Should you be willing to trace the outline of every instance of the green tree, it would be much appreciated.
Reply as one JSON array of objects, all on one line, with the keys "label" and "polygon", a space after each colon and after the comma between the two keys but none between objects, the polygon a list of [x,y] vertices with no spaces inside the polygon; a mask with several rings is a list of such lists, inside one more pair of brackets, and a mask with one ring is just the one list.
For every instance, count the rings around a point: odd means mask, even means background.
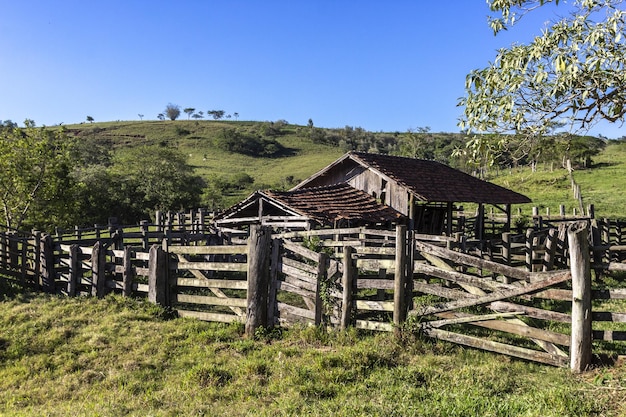
[{"label": "green tree", "polygon": [[157,146],[141,146],[116,155],[113,159],[113,165],[110,170],[113,182],[117,184],[119,195],[118,199],[125,212],[117,216],[124,220],[133,222],[150,217],[155,210],[175,210],[198,206],[204,185],[203,179],[193,173],[193,167],[188,164],[186,156],[177,149]]},{"label": "green tree", "polygon": [[[461,129],[472,132],[515,133],[528,142],[537,141],[561,127],[572,133],[586,131],[598,121],[623,122],[626,111],[626,46],[625,41],[626,13],[623,9],[621,0],[575,0],[571,6],[572,13],[554,22],[529,44],[515,44],[498,52],[495,60],[485,68],[472,71],[466,78],[466,95],[459,103],[464,109],[464,115],[459,125]],[[559,0],[487,0],[494,14],[489,21],[495,33],[510,28],[527,13],[548,3],[559,4]],[[476,136],[468,144],[474,153],[486,146],[496,150],[507,141],[509,137],[499,135],[491,146],[481,142],[490,136]]]},{"label": "green tree", "polygon": [[94,122],[94,118],[91,116],[87,116],[86,119],[86,121],[92,123]]},{"label": "green tree", "polygon": [[169,103],[166,107],[164,111],[164,115],[171,120],[175,120],[179,117],[181,112],[179,107],[180,106]]},{"label": "green tree", "polygon": [[195,111],[195,108],[188,107],[183,110],[188,116],[188,121],[192,115]]},{"label": "green tree", "polygon": [[207,111],[207,114],[212,116],[214,120],[219,120],[223,118],[225,114],[225,111],[223,110],[209,110],[211,111]]},{"label": "green tree", "polygon": [[[64,211],[63,206],[70,202],[68,196],[72,190],[72,183],[70,175],[73,160],[71,151],[73,140],[67,136],[64,129],[36,128],[31,121],[26,121],[23,130],[16,127],[0,130],[0,202],[4,225],[18,229],[24,226],[45,228],[48,224],[43,224],[44,210],[50,215],[47,221],[54,221],[55,216],[59,220]],[[37,217],[31,213],[39,211]]]}]

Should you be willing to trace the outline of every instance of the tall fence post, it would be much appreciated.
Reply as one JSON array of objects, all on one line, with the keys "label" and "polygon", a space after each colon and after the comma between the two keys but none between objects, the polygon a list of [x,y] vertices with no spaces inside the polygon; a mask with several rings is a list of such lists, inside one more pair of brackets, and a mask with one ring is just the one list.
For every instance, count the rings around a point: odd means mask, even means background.
[{"label": "tall fence post", "polygon": [[100,298],[104,297],[106,288],[106,249],[102,245],[100,241],[99,241],[94,244],[91,257],[92,271],[92,285],[91,292],[92,296]]},{"label": "tall fence post", "polygon": [[568,237],[570,252],[570,260],[572,280],[572,312],[571,335],[570,363],[571,371],[579,373],[585,371],[591,363],[592,352],[591,283],[590,256],[588,238],[588,230],[586,222],[579,222],[571,225],[568,230]]},{"label": "tall fence post", "polygon": [[122,290],[124,296],[130,296],[132,293],[133,287],[134,271],[132,265],[133,249],[129,246],[124,246],[124,252],[122,262],[123,266],[122,271],[122,277],[123,281]]},{"label": "tall fence post", "polygon": [[281,251],[281,239],[275,238],[272,242],[270,266],[270,278],[268,300],[268,323],[271,327],[276,323],[276,319],[278,310],[277,302],[277,296],[279,281],[279,266]]},{"label": "tall fence post", "polygon": [[357,271],[352,259],[352,256],[354,252],[354,248],[350,246],[345,246],[343,249],[343,269],[342,284],[343,288],[341,318],[340,325],[342,330],[344,330],[350,326],[353,321],[354,301],[354,289],[356,282]]},{"label": "tall fence post", "polygon": [[317,277],[316,297],[315,302],[315,325],[318,326],[322,324],[323,320],[323,315],[325,307],[324,300],[322,296],[322,292],[324,289],[324,284],[327,278],[327,265],[329,257],[326,253],[321,252],[318,256]]},{"label": "tall fence post", "polygon": [[67,291],[68,296],[72,297],[76,296],[78,288],[81,282],[81,253],[80,248],[78,244],[72,244],[69,249],[69,273]]},{"label": "tall fence post", "polygon": [[166,258],[168,254],[158,245],[151,245],[149,252],[148,266],[149,270],[148,275],[148,301],[163,306],[168,306],[169,296],[168,274]]},{"label": "tall fence post", "polygon": [[245,327],[245,334],[249,337],[253,337],[257,328],[268,325],[267,321],[268,315],[269,277],[269,268],[271,233],[270,228],[257,225],[253,225],[250,229],[250,234],[248,246],[248,270],[247,313]]},{"label": "tall fence post", "polygon": [[52,293],[55,291],[55,284],[56,272],[54,266],[54,256],[52,239],[50,235],[46,234],[40,238],[40,267],[41,287],[45,292]]},{"label": "tall fence post", "polygon": [[407,263],[406,226],[397,224],[396,229],[395,267],[394,282],[394,310],[393,314],[394,330],[397,337],[401,332],[400,326],[406,320],[407,312],[407,299],[406,295],[407,273]]}]

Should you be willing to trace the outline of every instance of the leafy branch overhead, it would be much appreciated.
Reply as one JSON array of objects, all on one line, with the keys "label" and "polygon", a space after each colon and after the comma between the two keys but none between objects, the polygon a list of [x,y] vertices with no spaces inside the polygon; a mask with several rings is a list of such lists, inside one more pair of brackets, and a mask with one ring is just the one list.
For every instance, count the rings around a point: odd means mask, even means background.
[{"label": "leafy branch overhead", "polygon": [[[532,141],[561,127],[571,133],[584,132],[600,121],[623,122],[626,111],[626,52],[625,37],[626,17],[621,0],[576,0],[571,7],[571,14],[552,23],[528,44],[515,44],[508,48],[499,50],[494,61],[485,68],[472,71],[466,78],[466,95],[459,103],[465,110],[459,125],[462,130],[479,133],[516,133]],[[489,5],[496,15],[490,19],[490,24],[496,33],[510,28],[526,14],[549,3],[559,4],[559,0],[488,0]],[[475,149],[482,145],[476,140],[469,146]]]}]

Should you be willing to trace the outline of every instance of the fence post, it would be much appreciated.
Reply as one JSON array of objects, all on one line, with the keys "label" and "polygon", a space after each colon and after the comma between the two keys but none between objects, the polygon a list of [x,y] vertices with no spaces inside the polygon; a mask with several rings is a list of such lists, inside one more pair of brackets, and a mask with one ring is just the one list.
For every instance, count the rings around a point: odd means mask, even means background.
[{"label": "fence post", "polygon": [[144,250],[148,249],[149,243],[149,234],[148,236],[149,228],[149,222],[145,220],[141,220],[143,221],[140,221],[140,231],[142,235],[142,247]]},{"label": "fence post", "polygon": [[148,301],[163,306],[168,306],[169,295],[168,274],[166,258],[167,254],[159,245],[154,245],[150,247],[148,265],[149,270],[148,275]]},{"label": "fence post", "polygon": [[502,234],[502,254],[503,260],[506,264],[510,266],[511,264],[511,236],[510,232],[505,232],[503,233]]},{"label": "fence post", "polygon": [[396,229],[395,267],[394,280],[394,310],[393,314],[394,330],[397,337],[401,332],[400,325],[406,320],[407,312],[407,299],[406,294],[407,272],[407,261],[406,226],[397,224]]},{"label": "fence post", "polygon": [[591,284],[590,257],[588,239],[588,230],[586,222],[579,222],[571,225],[568,230],[568,235],[572,281],[572,312],[570,362],[571,371],[579,373],[585,371],[590,364],[592,355]]},{"label": "fence post", "polygon": [[268,323],[271,327],[276,323],[276,314],[278,309],[277,304],[278,278],[281,247],[281,239],[276,238],[272,240],[271,258],[270,263],[270,278],[268,300]]},{"label": "fence post", "polygon": [[343,270],[342,283],[343,289],[341,318],[340,325],[342,330],[344,330],[352,324],[354,305],[354,289],[356,282],[356,277],[357,271],[352,259],[352,256],[354,252],[354,248],[350,246],[345,246],[343,249]]},{"label": "fence post", "polygon": [[106,286],[106,249],[102,247],[101,241],[97,241],[94,245],[91,256],[92,272],[92,282],[91,295],[100,298],[104,297]]},{"label": "fence post", "polygon": [[54,255],[51,235],[45,234],[40,240],[40,266],[41,270],[40,274],[41,278],[41,286],[43,291],[51,293],[55,292],[55,281],[56,273],[54,267]]},{"label": "fence post", "polygon": [[124,246],[124,252],[122,262],[122,273],[123,285],[122,291],[124,296],[130,296],[132,293],[132,287],[134,275],[134,271],[132,267],[132,261],[133,249],[129,246]]},{"label": "fence post", "polygon": [[80,283],[80,272],[81,264],[80,255],[81,253],[78,244],[71,244],[69,251],[69,277],[67,290],[68,296],[72,297],[76,296],[78,286]]},{"label": "fence post", "polygon": [[534,231],[532,228],[528,228],[525,235],[526,239],[525,244],[525,252],[526,266],[528,271],[533,272],[533,237]]},{"label": "fence post", "polygon": [[268,315],[269,277],[269,268],[271,233],[270,228],[257,225],[253,225],[250,229],[250,235],[248,245],[248,274],[247,281],[248,285],[247,298],[247,313],[245,327],[245,334],[249,337],[253,337],[257,328],[268,325],[267,321]]},{"label": "fence post", "polygon": [[327,277],[327,265],[329,257],[327,254],[322,252],[318,255],[317,278],[316,296],[315,303],[315,325],[318,326],[322,323],[323,319],[324,307],[324,301],[321,292],[323,291],[325,282]]},{"label": "fence post", "polygon": [[41,232],[33,230],[32,232],[31,245],[33,249],[32,260],[33,258],[33,275],[31,284],[33,288],[37,288],[41,279],[41,269],[40,265],[41,261]]}]

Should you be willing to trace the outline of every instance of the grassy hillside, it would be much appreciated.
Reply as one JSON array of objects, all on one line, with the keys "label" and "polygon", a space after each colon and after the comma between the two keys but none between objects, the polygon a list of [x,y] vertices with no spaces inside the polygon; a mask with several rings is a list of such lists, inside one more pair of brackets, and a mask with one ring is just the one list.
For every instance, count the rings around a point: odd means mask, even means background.
[{"label": "grassy hillside", "polygon": [[[130,147],[146,145],[175,146],[189,156],[189,162],[203,178],[224,181],[235,181],[238,176],[245,174],[252,178],[254,182],[244,184],[237,189],[231,189],[223,202],[226,206],[234,204],[255,190],[267,188],[280,189],[288,188],[322,168],[353,147],[358,146],[360,150],[376,150],[384,147],[386,151],[397,149],[403,136],[398,133],[367,133],[366,138],[354,139],[351,144],[344,129],[317,129],[333,139],[327,141],[313,140],[309,128],[305,126],[282,124],[273,130],[271,138],[277,141],[284,149],[274,157],[262,157],[230,152],[218,146],[224,130],[236,130],[252,136],[264,136],[271,127],[278,126],[269,122],[201,121],[176,120],[172,121],[108,122],[66,126],[75,136],[94,138],[100,142],[105,143],[117,152],[123,152]],[[620,191],[626,188],[626,143],[613,142],[599,155],[593,158],[594,164],[590,169],[577,169],[574,174],[575,179],[581,186],[585,205],[595,204],[597,217],[625,217],[626,196]],[[549,207],[551,214],[558,214],[560,205],[564,204],[568,213],[579,206],[572,193],[568,173],[558,164],[538,165],[537,173],[526,167],[489,172],[488,180],[529,196],[534,203],[521,206],[524,214],[530,215],[532,206],[539,207],[542,215]],[[454,134],[436,134],[445,137]]]},{"label": "grassy hillside", "polygon": [[[592,166],[588,168],[579,167],[574,170],[573,176],[575,181],[580,185],[584,205],[594,204],[597,218],[604,217],[614,219],[622,219],[626,218],[626,184],[626,142],[610,142],[600,155],[594,156]],[[567,213],[571,214],[573,208],[578,208],[578,202],[574,198],[569,177],[567,171],[557,164],[539,165],[536,172],[532,172],[528,166],[496,173],[492,171],[491,181],[531,197],[534,202],[520,206],[525,214],[531,215],[533,206],[539,207],[542,215],[546,213],[548,207],[552,215],[559,214],[559,204],[565,204]]]},{"label": "grassy hillside", "polygon": [[346,151],[338,147],[314,142],[306,136],[305,127],[286,124],[274,138],[284,148],[284,152],[274,157],[259,157],[226,151],[218,146],[220,136],[224,129],[238,129],[251,135],[255,135],[268,124],[259,122],[199,121],[178,121],[113,122],[73,125],[66,126],[70,133],[80,137],[90,137],[108,144],[117,152],[124,152],[126,148],[147,145],[163,145],[176,147],[189,156],[189,163],[194,166],[196,172],[206,178],[216,177],[228,181],[243,173],[253,178],[254,182],[230,196],[226,202],[232,205],[256,189],[263,188],[283,188],[307,177],[342,155]]},{"label": "grassy hillside", "polygon": [[257,341],[242,338],[242,326],[207,323],[189,319],[168,318],[166,311],[140,301],[113,296],[100,300],[93,298],[65,298],[24,295],[5,297],[0,302],[0,416],[120,416],[300,416],[304,415],[331,416],[617,416],[626,413],[624,397],[626,371],[623,367],[600,369],[580,377],[571,375],[568,370],[533,364],[479,351],[423,340],[415,336],[396,341],[391,334],[372,334],[354,331],[329,333],[310,327],[258,335]]}]

